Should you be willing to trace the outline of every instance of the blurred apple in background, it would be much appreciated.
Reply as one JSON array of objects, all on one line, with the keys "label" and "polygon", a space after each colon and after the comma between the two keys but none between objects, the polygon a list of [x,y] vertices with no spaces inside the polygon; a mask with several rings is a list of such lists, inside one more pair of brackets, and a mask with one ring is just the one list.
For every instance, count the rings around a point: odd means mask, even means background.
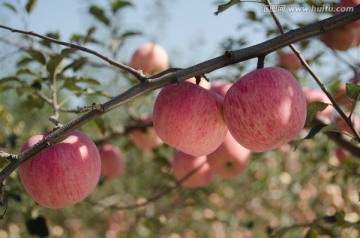
[{"label": "blurred apple in background", "polygon": [[164,70],[169,67],[169,62],[168,55],[166,51],[163,47],[158,44],[149,42],[141,45],[138,47],[132,56],[130,63],[130,67],[135,69],[142,70],[146,74],[153,74]]},{"label": "blurred apple in background", "polygon": [[301,66],[301,63],[299,59],[295,53],[293,52],[281,52],[278,57],[278,65],[283,68],[287,70],[292,73],[296,72]]},{"label": "blurred apple in background", "polygon": [[334,110],[334,109],[331,102],[324,92],[322,90],[311,88],[313,87],[302,87],[302,90],[306,99],[306,103],[308,104],[312,102],[316,102],[316,101],[325,103],[329,104],[326,108],[326,109],[317,113],[318,115],[323,116],[327,118],[331,118],[333,114]]},{"label": "blurred apple in background", "polygon": [[321,36],[321,40],[330,48],[335,50],[344,51],[357,46],[360,44],[360,28],[358,27],[355,28],[348,25],[344,25],[346,26],[339,27],[324,33]]},{"label": "blurred apple in background", "polygon": [[[206,156],[201,156],[197,157],[189,155],[180,151],[175,151],[174,156],[172,160],[172,170],[175,177],[177,181],[181,181],[185,176],[189,176],[187,179],[181,182],[181,186],[187,188],[198,188],[207,186],[212,180],[213,174],[207,161]],[[190,173],[194,173],[190,175]]]},{"label": "blurred apple in background", "polygon": [[[143,129],[136,129],[131,131],[130,133],[130,137],[134,143],[136,147],[144,152],[148,152],[162,144],[163,144],[162,140],[158,137],[152,125]],[[139,119],[143,122],[152,122],[152,116],[150,115],[143,115]]]},{"label": "blurred apple in background", "polygon": [[107,179],[113,179],[118,177],[122,175],[124,171],[125,167],[125,166],[122,154],[119,148],[115,146],[108,144],[104,144],[99,150],[99,152],[101,160],[101,175],[105,177]]},{"label": "blurred apple in background", "polygon": [[222,144],[215,151],[211,153],[207,156],[207,160],[210,166],[210,169],[217,175],[228,180],[237,176],[245,169],[252,152],[242,146],[234,139],[232,135],[228,132]]},{"label": "blurred apple in background", "polygon": [[[344,119],[339,115],[336,115],[335,118],[335,122],[339,130],[344,131],[352,135],[353,133],[351,129],[346,123]],[[353,114],[351,119],[352,123],[357,131],[360,131],[360,117],[358,116],[359,115]],[[349,115],[349,113],[347,113],[345,114]]]}]

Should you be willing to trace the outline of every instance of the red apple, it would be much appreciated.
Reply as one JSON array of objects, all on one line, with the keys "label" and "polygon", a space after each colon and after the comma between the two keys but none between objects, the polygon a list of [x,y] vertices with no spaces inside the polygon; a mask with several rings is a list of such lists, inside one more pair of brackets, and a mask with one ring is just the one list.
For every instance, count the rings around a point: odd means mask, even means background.
[{"label": "red apple", "polygon": [[210,166],[210,169],[217,175],[221,177],[226,179],[230,179],[235,177],[239,175],[245,168],[247,164],[250,157],[251,151],[250,151],[242,146],[234,139],[232,135],[228,132],[224,139],[223,143],[213,152],[207,156],[207,160]]},{"label": "red apple", "polygon": [[125,167],[122,154],[119,148],[109,144],[104,144],[99,150],[99,152],[101,160],[101,175],[108,179],[113,179],[118,177],[122,175],[124,171]]},{"label": "red apple", "polygon": [[299,59],[295,53],[291,52],[283,52],[279,54],[278,63],[281,68],[282,67],[292,73],[296,72],[301,66],[301,63]]},{"label": "red apple", "polygon": [[232,85],[232,83],[227,82],[223,82],[217,81],[213,83],[212,82],[210,89],[210,90],[215,92],[223,97],[225,97],[226,94],[229,89]]},{"label": "red apple", "polygon": [[146,43],[138,47],[132,56],[130,63],[131,68],[142,70],[144,73],[151,74],[162,71],[168,68],[169,64],[169,61],[167,53],[164,48],[159,45],[160,44],[152,43]]},{"label": "red apple", "polygon": [[277,148],[287,143],[300,133],[305,123],[306,115],[306,101],[300,86],[297,81],[291,73],[279,67],[270,67],[256,70],[247,74],[234,83],[225,95],[224,104],[224,117],[230,132],[239,144],[252,151],[261,152]]},{"label": "red apple", "polygon": [[334,109],[331,104],[332,104],[328,97],[326,95],[322,90],[315,89],[311,87],[302,87],[303,94],[305,95],[306,103],[316,102],[316,101],[325,103],[329,104],[326,108],[326,109],[317,113],[319,115],[330,118],[333,115]]},{"label": "red apple", "polygon": [[176,151],[173,158],[172,163],[172,170],[175,177],[177,181],[181,181],[183,179],[187,176],[186,180],[181,182],[181,186],[187,188],[195,188],[204,187],[208,185],[211,181],[213,175],[207,160],[206,156],[202,156],[196,157],[189,155],[180,151]]},{"label": "red apple", "polygon": [[[61,142],[54,144],[22,163],[19,167],[19,175],[24,188],[31,197],[42,206],[50,208],[63,208],[81,201],[87,197],[93,190],[96,186],[100,177],[101,163],[100,156],[97,148],[93,141],[87,136],[80,132],[76,131],[71,133]],[[21,150],[23,152],[45,137],[48,133],[31,137],[24,145]]]},{"label": "red apple", "polygon": [[227,129],[223,116],[223,109],[222,111],[223,100],[221,96],[211,91],[194,84],[185,81],[175,85],[171,85],[166,87],[161,90],[156,99],[153,110],[153,123],[155,131],[161,140],[182,152],[195,156],[199,156],[206,155],[214,151],[222,142],[225,136]]},{"label": "red apple", "polygon": [[[149,127],[144,130],[137,129],[130,132],[130,137],[134,143],[137,148],[145,152],[148,152],[162,144],[163,144],[162,140],[158,137],[153,127],[151,127],[153,126]],[[148,115],[142,115],[141,118],[142,121],[151,121],[152,117]]]}]

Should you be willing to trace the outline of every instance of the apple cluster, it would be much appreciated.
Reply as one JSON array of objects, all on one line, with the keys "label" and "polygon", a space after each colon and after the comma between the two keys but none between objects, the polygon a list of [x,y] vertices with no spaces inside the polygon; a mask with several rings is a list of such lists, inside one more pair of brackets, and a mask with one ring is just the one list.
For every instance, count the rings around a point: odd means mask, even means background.
[{"label": "apple cluster", "polygon": [[[354,22],[349,24],[332,30],[325,33],[321,36],[321,40],[330,48],[335,50],[344,51],[349,49],[360,45],[360,20]],[[360,4],[360,0],[340,0],[336,6],[338,10],[337,14],[341,13],[347,7],[354,7]]]}]

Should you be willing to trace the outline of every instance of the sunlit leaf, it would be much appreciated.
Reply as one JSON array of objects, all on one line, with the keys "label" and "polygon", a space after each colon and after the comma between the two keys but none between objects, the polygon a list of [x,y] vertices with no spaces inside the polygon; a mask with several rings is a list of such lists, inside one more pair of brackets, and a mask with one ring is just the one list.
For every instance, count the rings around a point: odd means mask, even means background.
[{"label": "sunlit leaf", "polygon": [[312,122],[316,115],[316,113],[322,111],[326,109],[329,104],[323,102],[315,101],[316,102],[312,102],[308,104],[307,105],[307,109],[306,124],[308,124]]},{"label": "sunlit leaf", "polygon": [[45,64],[46,63],[46,59],[43,53],[40,51],[32,49],[29,49],[24,51],[29,54],[31,57],[33,59],[37,61],[42,64]]},{"label": "sunlit leaf", "polygon": [[352,99],[356,101],[359,101],[360,99],[360,85],[346,83],[346,94]]},{"label": "sunlit leaf", "polygon": [[125,7],[129,7],[134,5],[130,2],[121,0],[115,0],[111,2],[112,11],[114,14],[119,10]]},{"label": "sunlit leaf", "polygon": [[37,0],[28,0],[26,5],[25,8],[25,9],[27,13],[31,13],[35,7],[37,2]]},{"label": "sunlit leaf", "polygon": [[241,2],[241,0],[231,0],[231,1],[225,4],[219,5],[218,4],[218,8],[217,11],[213,14],[217,15],[222,12],[226,10],[236,4]]},{"label": "sunlit leaf", "polygon": [[2,5],[15,13],[17,13],[17,11],[15,7],[13,7],[15,6],[10,3],[6,2],[2,4]]},{"label": "sunlit leaf", "polygon": [[93,5],[91,6],[90,6],[89,10],[90,14],[91,14],[98,20],[108,26],[110,24],[110,20],[109,19],[106,15],[103,9],[97,6]]}]

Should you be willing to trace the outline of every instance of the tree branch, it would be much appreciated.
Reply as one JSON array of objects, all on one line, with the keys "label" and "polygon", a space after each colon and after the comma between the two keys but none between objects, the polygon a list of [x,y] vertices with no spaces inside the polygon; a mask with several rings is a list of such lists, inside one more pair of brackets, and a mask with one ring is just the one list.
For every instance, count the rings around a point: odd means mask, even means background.
[{"label": "tree branch", "polygon": [[125,71],[131,74],[137,78],[140,82],[146,80],[146,77],[139,71],[132,68],[128,66],[115,61],[95,51],[82,46],[62,41],[43,35],[30,31],[26,31],[13,28],[0,24],[0,28],[2,28],[10,31],[14,33],[19,33],[32,36],[60,45],[66,46],[66,47],[82,51],[93,55],[96,56],[112,65]]},{"label": "tree branch", "polygon": [[[27,150],[19,154],[16,160],[12,160],[0,173],[0,184],[3,184],[4,180],[24,161],[50,145],[55,143],[63,138],[69,133],[79,128],[83,125],[101,115],[123,105],[140,96],[155,90],[177,82],[183,81],[194,76],[205,74],[221,68],[260,56],[265,55],[299,41],[310,38],[354,21],[360,19],[360,6],[356,6],[354,11],[340,14],[329,18],[288,32],[284,34],[259,44],[242,49],[233,51],[229,51],[220,56],[179,71],[161,76],[157,78],[145,80],[103,104],[101,104],[79,117],[74,119],[56,130]],[[82,48],[66,43],[62,45],[77,48]],[[39,36],[35,33],[31,34],[35,36]],[[8,27],[4,29],[12,29]],[[105,56],[104,60],[108,60]]]}]

